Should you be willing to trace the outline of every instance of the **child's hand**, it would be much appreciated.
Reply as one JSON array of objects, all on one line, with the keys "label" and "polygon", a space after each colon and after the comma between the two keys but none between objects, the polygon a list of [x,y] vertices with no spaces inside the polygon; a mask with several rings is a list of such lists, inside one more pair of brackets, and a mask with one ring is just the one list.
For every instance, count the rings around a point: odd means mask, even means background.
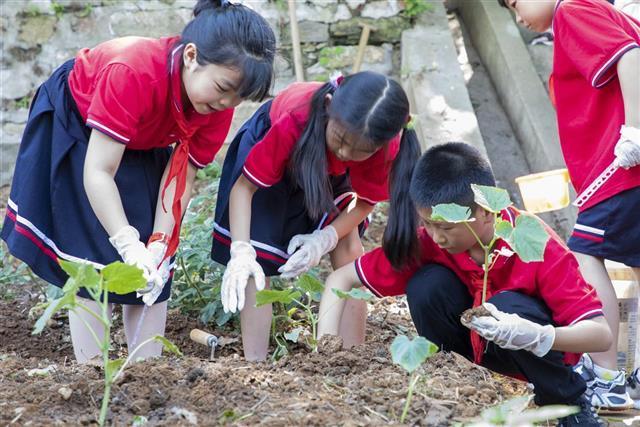
[{"label": "child's hand", "polygon": [[338,236],[334,227],[330,225],[320,230],[316,230],[311,234],[296,235],[291,240],[288,247],[288,252],[291,256],[287,262],[282,266],[278,270],[283,278],[292,278],[301,275],[319,263],[322,256],[331,251],[336,247],[338,240]]},{"label": "child's hand", "polygon": [[152,254],[154,262],[158,267],[158,272],[163,283],[159,286],[154,286],[148,293],[138,294],[139,298],[141,296],[144,303],[149,306],[153,305],[161,293],[170,275],[170,262],[169,258],[163,260],[167,249],[167,244],[161,241],[155,241],[147,244],[147,248]]},{"label": "child's hand", "polygon": [[158,286],[162,288],[164,282],[162,280],[156,266],[153,255],[139,239],[140,237],[139,233],[133,226],[125,226],[115,234],[109,238],[110,243],[112,244],[125,263],[131,265],[135,265],[143,271],[144,278],[148,283],[146,289],[140,291],[140,293],[146,293],[151,291],[154,287]]},{"label": "child's hand", "polygon": [[502,312],[490,303],[485,303],[484,307],[490,312],[492,316],[472,317],[471,321],[464,325],[473,330],[486,339],[505,349],[512,350],[527,350],[540,357],[544,356],[550,351],[555,339],[555,329],[553,325],[541,325],[523,318],[515,314],[510,314]]},{"label": "child's hand", "polygon": [[250,243],[242,241],[232,241],[230,251],[231,257],[223,276],[221,291],[221,299],[225,313],[239,311],[243,310],[245,299],[245,289],[249,278],[253,276],[255,281],[256,289],[259,291],[264,289],[265,285],[265,276],[263,271],[256,259],[256,252]]},{"label": "child's hand", "polygon": [[640,129],[623,125],[620,132],[620,138],[615,147],[614,151],[616,158],[616,162],[618,166],[627,169],[635,166],[640,165]]}]

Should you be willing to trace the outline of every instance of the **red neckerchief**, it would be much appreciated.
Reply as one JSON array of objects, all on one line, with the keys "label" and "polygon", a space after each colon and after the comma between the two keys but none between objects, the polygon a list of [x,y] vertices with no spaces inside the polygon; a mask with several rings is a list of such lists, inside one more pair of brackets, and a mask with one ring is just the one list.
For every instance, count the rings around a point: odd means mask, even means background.
[{"label": "red neckerchief", "polygon": [[183,45],[180,45],[174,49],[171,56],[170,81],[170,88],[173,105],[171,109],[173,118],[178,126],[177,144],[173,152],[169,170],[165,183],[162,189],[161,197],[163,209],[167,211],[164,205],[164,198],[167,187],[175,177],[176,183],[174,197],[172,207],[172,211],[174,222],[174,226],[167,245],[168,245],[165,256],[163,260],[172,256],[177,248],[179,243],[179,237],[182,215],[182,206],[181,199],[186,188],[186,178],[188,165],[189,151],[189,146],[196,129],[188,124],[182,109],[180,56],[183,50]]}]

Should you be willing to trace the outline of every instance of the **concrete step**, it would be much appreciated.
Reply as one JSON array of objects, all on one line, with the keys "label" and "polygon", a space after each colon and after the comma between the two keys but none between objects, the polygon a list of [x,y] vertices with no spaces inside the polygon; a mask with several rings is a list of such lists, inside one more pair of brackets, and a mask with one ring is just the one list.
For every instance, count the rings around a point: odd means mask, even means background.
[{"label": "concrete step", "polygon": [[423,149],[436,144],[452,141],[463,141],[476,147],[486,156],[485,146],[467,90],[463,74],[457,59],[457,54],[449,26],[444,4],[440,2],[431,2],[431,10],[421,15],[413,29],[403,32],[402,41],[402,71],[403,83],[410,96],[413,112],[417,117],[416,127]]}]

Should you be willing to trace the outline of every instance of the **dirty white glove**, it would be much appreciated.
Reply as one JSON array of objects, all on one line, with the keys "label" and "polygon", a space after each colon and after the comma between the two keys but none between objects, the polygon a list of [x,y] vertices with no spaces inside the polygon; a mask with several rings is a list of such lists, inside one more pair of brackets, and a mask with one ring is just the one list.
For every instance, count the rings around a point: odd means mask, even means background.
[{"label": "dirty white glove", "polygon": [[137,266],[143,271],[143,275],[147,283],[147,288],[137,292],[142,293],[148,292],[155,286],[162,286],[162,279],[159,274],[152,254],[139,239],[140,237],[139,232],[133,227],[128,225],[122,228],[114,235],[109,238],[110,243],[112,244],[126,264]]},{"label": "dirty white glove", "polygon": [[242,241],[232,241],[230,251],[230,258],[223,276],[221,291],[221,299],[223,307],[225,313],[239,311],[243,309],[245,301],[245,289],[249,278],[253,276],[255,281],[256,289],[259,291],[264,289],[265,285],[265,276],[263,271],[256,259],[256,252],[250,243]]},{"label": "dirty white glove", "polygon": [[616,157],[616,164],[620,167],[627,169],[635,166],[640,165],[640,129],[634,127],[622,125],[620,132],[620,138],[615,146],[614,153]]},{"label": "dirty white glove", "polygon": [[142,294],[138,293],[138,297],[142,296],[142,299],[145,304],[149,306],[153,305],[163,290],[164,286],[169,278],[171,269],[170,268],[170,259],[168,258],[163,261],[167,248],[167,244],[161,241],[155,241],[148,244],[147,248],[152,254],[154,263],[158,269],[158,273],[163,283],[159,286],[154,285],[149,292]]},{"label": "dirty white glove", "polygon": [[301,275],[313,267],[319,264],[321,257],[335,248],[338,242],[338,236],[334,227],[330,225],[320,230],[316,230],[310,234],[305,234],[295,235],[290,241],[287,252],[291,255],[287,262],[278,269],[282,278],[292,278]]},{"label": "dirty white glove", "polygon": [[510,350],[519,350],[523,349],[531,352],[537,356],[542,357],[550,351],[555,339],[555,329],[553,325],[541,325],[523,318],[515,314],[504,313],[499,310],[491,303],[485,303],[484,306],[493,316],[473,317],[465,326],[473,330],[486,339],[493,342],[502,348]]}]

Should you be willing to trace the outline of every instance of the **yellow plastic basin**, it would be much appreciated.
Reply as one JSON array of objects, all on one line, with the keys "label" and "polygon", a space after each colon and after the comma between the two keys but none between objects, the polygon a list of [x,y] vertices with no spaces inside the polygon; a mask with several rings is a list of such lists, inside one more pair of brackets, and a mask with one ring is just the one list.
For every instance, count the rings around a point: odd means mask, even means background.
[{"label": "yellow plastic basin", "polygon": [[568,183],[570,181],[567,169],[560,169],[528,175],[516,178],[515,181],[518,185],[522,196],[525,208],[528,212],[537,213],[546,212],[563,208],[569,205],[570,200]]}]

